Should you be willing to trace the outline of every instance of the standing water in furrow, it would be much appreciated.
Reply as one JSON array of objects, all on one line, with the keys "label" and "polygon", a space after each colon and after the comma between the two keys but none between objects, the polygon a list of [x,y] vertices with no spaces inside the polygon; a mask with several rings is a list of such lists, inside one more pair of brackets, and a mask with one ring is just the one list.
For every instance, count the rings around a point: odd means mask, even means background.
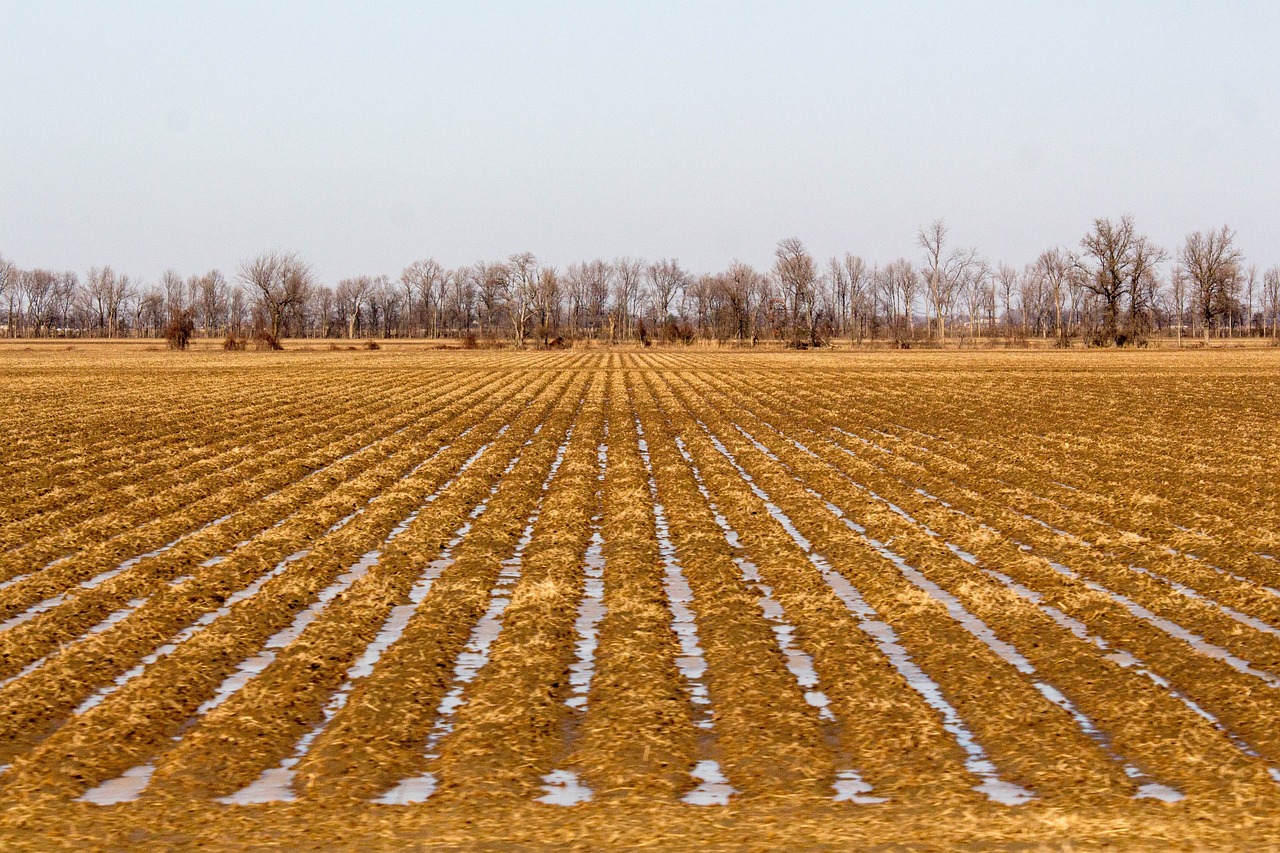
[{"label": "standing water in furrow", "polygon": [[[309,752],[312,744],[344,706],[360,680],[370,674],[384,652],[400,639],[414,613],[444,571],[454,563],[453,552],[469,533],[475,520],[483,513],[498,487],[496,482],[482,501],[469,511],[466,522],[457,529],[437,558],[429,562],[408,594],[409,603],[393,607],[379,631],[349,668],[341,685],[326,705],[320,722],[300,738],[291,753],[278,766],[265,769],[259,778],[242,789],[218,800],[230,804],[247,804],[296,800],[293,788],[297,765]],[[424,499],[423,507],[435,501],[448,489],[510,428],[505,424],[490,442],[483,445],[443,484]],[[503,476],[514,468],[520,458],[519,451],[503,469]],[[535,437],[541,429],[540,423],[534,430]],[[531,437],[523,446],[533,442]]]},{"label": "standing water in furrow", "polygon": [[[577,715],[570,726],[587,710],[589,693],[595,668],[595,652],[598,646],[598,627],[606,612],[604,601],[604,576],[605,562],[602,531],[603,510],[602,503],[605,474],[608,461],[608,423],[603,426],[603,440],[597,447],[598,470],[595,497],[597,508],[590,521],[591,534],[584,558],[584,585],[574,625],[576,635],[574,663],[569,668],[570,697],[564,703]],[[544,795],[537,800],[548,804],[567,806],[591,800],[594,793],[573,770],[556,769],[542,776]]]},{"label": "standing water in furrow", "polygon": [[[1252,758],[1262,759],[1261,755],[1236,733],[1225,727],[1217,716],[1206,710],[1163,677],[1151,670],[1141,658],[1091,632],[1085,624],[1050,605],[1043,603],[1043,596],[999,571],[981,567],[980,562],[974,555],[959,548],[951,543],[946,544],[962,560],[981,569],[984,573],[1041,610],[1057,624],[1077,637],[1108,653],[1106,658],[1122,667],[1133,669],[1179,701],[1189,710],[1206,721],[1229,740],[1235,748]],[[1280,767],[1267,767],[1271,779],[1280,785]]]},{"label": "standing water in furrow", "polygon": [[[260,652],[246,659],[223,682],[213,697],[200,705],[193,716],[172,739],[176,742],[181,741],[185,732],[202,717],[227,700],[275,660],[279,650],[288,645],[340,595],[377,563],[382,551],[378,549],[369,552],[317,594],[317,600],[298,614],[290,625],[268,638]],[[81,713],[137,676],[148,666],[230,611],[233,605],[257,593],[267,581],[281,573],[289,563],[310,553],[306,551],[291,555],[249,587],[233,596],[221,607],[205,615],[170,644],[158,650],[82,705],[76,712]],[[107,780],[81,797],[82,801],[105,805],[136,799],[145,789],[155,768],[154,761],[125,771],[119,778]],[[424,499],[423,504],[398,523],[384,539],[383,546],[393,541],[416,519],[422,508],[434,501],[489,449],[491,442],[483,445],[465,461],[449,480]],[[405,480],[449,447],[445,445],[416,465],[400,479]],[[363,512],[362,507],[328,528],[327,535],[336,532]],[[365,506],[377,500],[375,495]],[[505,425],[499,432],[498,437],[506,430]]]},{"label": "standing water in furrow", "polygon": [[[560,468],[574,432],[571,424],[557,450],[534,507],[528,518],[511,558],[503,559],[497,581],[490,591],[489,606],[472,629],[468,642],[456,658],[453,670],[453,683],[437,708],[437,718],[426,742],[426,758],[430,761],[439,757],[435,751],[441,740],[453,731],[455,715],[466,701],[465,690],[489,660],[491,647],[502,629],[503,617],[523,568],[523,555],[532,539],[546,493]],[[429,769],[418,776],[402,780],[375,801],[382,804],[400,805],[425,801],[435,792],[439,781]],[[501,478],[490,491],[490,496],[496,494]],[[514,467],[514,461],[504,475]]]},{"label": "standing water in furrow", "polygon": [[[69,640],[62,641],[56,650],[36,660],[0,683],[1,688],[37,670],[50,659],[81,642],[118,624],[146,605],[156,593],[152,590],[146,594],[128,601],[126,606],[111,613],[101,621]],[[94,588],[145,559],[161,555],[179,542],[207,528],[216,526],[237,514],[231,513],[182,536],[162,548],[125,560],[113,569],[79,585],[86,590]],[[305,475],[290,485],[295,486],[369,448],[405,431],[409,427],[404,427],[383,438],[365,445]],[[237,550],[251,544],[252,538],[236,543],[199,564],[199,569],[207,569],[222,563]],[[64,595],[39,603],[10,621],[19,624],[38,614],[62,603]],[[310,506],[303,506],[290,512],[259,533],[276,529],[307,512]],[[366,507],[361,507],[328,527],[325,535],[335,533],[364,512]],[[407,479],[453,444],[445,444],[416,465],[402,479]],[[194,578],[192,574],[186,574],[168,580],[165,585],[176,589]],[[462,439],[475,427],[469,427],[453,439],[454,444]],[[108,687],[107,694],[122,686],[122,682]],[[264,500],[282,492],[283,488],[264,496]],[[139,668],[134,674],[141,674]]]},{"label": "standing water in furrow", "polygon": [[857,620],[859,628],[871,638],[902,677],[943,719],[943,726],[955,739],[966,755],[965,768],[983,781],[974,788],[994,801],[1006,805],[1019,805],[1033,799],[1034,793],[1000,778],[997,769],[955,708],[944,696],[938,684],[924,672],[903,647],[892,627],[883,621],[848,579],[834,569],[798,530],[791,520],[756,482],[705,423],[697,422],[718,452],[730,463],[775,520],[779,523]]},{"label": "standing water in furrow", "polygon": [[[640,420],[637,416],[635,420],[640,455],[648,481],[660,554],[664,569],[664,588],[672,615],[672,628],[679,641],[682,655],[676,658],[676,663],[688,686],[695,716],[694,725],[706,733],[702,748],[706,753],[710,744],[704,741],[714,741],[714,714],[705,679],[707,665],[699,640],[694,613],[689,606],[693,601],[693,593],[685,577],[669,534],[669,527],[664,506],[659,502],[657,488],[645,434]],[[682,798],[684,802],[696,805],[725,805],[736,791],[724,776],[717,760],[705,758],[697,762],[690,774],[701,783]]]},{"label": "standing water in furrow", "polygon": [[[827,510],[894,566],[910,583],[946,608],[949,616],[999,657],[1022,674],[1031,678],[1033,686],[1049,701],[1067,711],[1081,732],[1091,739],[1113,760],[1120,764],[1126,775],[1138,784],[1137,797],[1174,802],[1183,799],[1183,795],[1176,790],[1151,779],[1115,751],[1108,736],[1058,688],[1042,679],[1033,664],[1010,643],[1000,639],[988,625],[964,607],[959,599],[936,584],[889,546],[870,535],[864,527],[848,517],[846,513],[814,489],[805,486],[806,492],[823,503]],[[890,509],[931,537],[941,538],[938,533],[920,522],[904,510],[868,489],[863,489],[876,499],[888,505]],[[793,477],[803,478],[740,425],[736,428],[758,450],[783,466]],[[854,482],[839,472],[848,482]]]},{"label": "standing water in furrow", "polygon": [[[725,540],[735,552],[733,559],[744,581],[755,594],[763,615],[769,621],[787,668],[801,688],[806,702],[818,709],[820,718],[831,728],[837,721],[830,709],[830,700],[820,688],[813,657],[794,643],[795,626],[790,623],[781,604],[773,594],[772,588],[765,584],[757,566],[744,555],[738,532],[734,529],[710,495],[701,472],[680,435],[673,438],[681,455],[691,470],[698,490],[723,533]],[[853,767],[836,770],[834,800],[862,803],[884,803],[886,798],[867,796],[873,789]]]},{"label": "standing water in furrow", "polygon": [[[956,557],[970,565],[978,567],[988,576],[1038,608],[1058,625],[1077,637],[1106,652],[1106,659],[1126,668],[1130,667],[1150,681],[1209,724],[1227,738],[1234,748],[1252,758],[1261,758],[1260,754],[1239,735],[1227,728],[1217,716],[1208,711],[1165,678],[1150,669],[1139,657],[1090,631],[1087,626],[1053,606],[1044,603],[1042,594],[1019,583],[1008,575],[982,565],[976,556],[944,538],[943,543]],[[984,531],[1004,538],[1029,555],[1038,556],[1032,547],[1016,539],[1008,537],[991,526],[978,520],[972,515],[940,497],[919,487],[914,487],[915,493],[975,523]],[[1069,568],[1057,562],[1044,558],[1057,573],[1064,574],[1070,578],[1079,579]],[[1172,794],[1161,789],[1153,789],[1140,786],[1139,795],[1145,792],[1151,795],[1163,794],[1161,799],[1170,798]],[[846,474],[840,472],[841,476],[878,500],[886,502],[882,497],[860,484],[852,482]],[[1280,768],[1268,767],[1267,772],[1276,783],[1280,783]],[[1116,594],[1098,584],[1093,592],[1103,592],[1117,603]],[[836,442],[828,442],[837,450],[854,457],[854,452]],[[832,428],[836,432],[864,441],[856,435],[839,428]],[[1217,647],[1210,647],[1210,657],[1220,657],[1212,651]],[[923,530],[932,534],[927,525],[922,525]],[[799,443],[791,442],[805,450]],[[1171,628],[1181,628],[1170,623]],[[1088,585],[1093,581],[1084,581]]]},{"label": "standing water in furrow", "polygon": [[[1213,643],[1172,620],[1161,617],[1127,596],[1091,579],[1084,577],[1066,565],[1040,553],[1032,546],[1022,542],[983,522],[979,522],[982,529],[997,535],[1018,546],[1022,551],[1042,559],[1057,573],[1082,584],[1091,590],[1106,596],[1135,617],[1155,627],[1167,635],[1186,644],[1196,652],[1207,657],[1219,660],[1241,673],[1263,681],[1270,688],[1280,688],[1280,679],[1271,673],[1256,668],[1252,663]],[[974,516],[923,490],[918,490],[920,494],[975,522]],[[1019,514],[1027,520],[1053,531],[1065,534],[1030,516]],[[833,427],[839,433],[865,442],[866,440],[844,430]],[[836,444],[837,448],[852,456],[853,452]]]}]

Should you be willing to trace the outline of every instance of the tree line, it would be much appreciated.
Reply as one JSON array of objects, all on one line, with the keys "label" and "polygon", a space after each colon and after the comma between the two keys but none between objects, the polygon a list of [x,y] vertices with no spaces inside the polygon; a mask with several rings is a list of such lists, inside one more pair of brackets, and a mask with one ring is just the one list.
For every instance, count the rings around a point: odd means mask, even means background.
[{"label": "tree line", "polygon": [[1060,345],[1138,346],[1154,335],[1210,337],[1258,336],[1280,341],[1280,265],[1263,271],[1246,262],[1229,227],[1193,233],[1172,253],[1138,232],[1131,216],[1098,220],[1076,246],[1050,248],[1021,268],[991,261],[973,248],[952,246],[942,219],[917,231],[918,256],[875,265],[850,252],[820,264],[797,237],[780,240],[768,270],[735,261],[721,272],[694,274],[676,260],[598,259],[558,267],[540,263],[531,252],[449,269],[432,259],[413,262],[396,276],[359,276],[325,284],[297,253],[270,252],[242,261],[229,276],[217,270],[187,277],[171,269],[154,282],[144,282],[107,266],[93,267],[81,278],[76,272],[18,268],[0,256],[0,332],[10,337],[160,337],[180,327],[186,335],[233,338],[261,335],[316,338],[453,338],[512,341],[518,346],[552,346],[583,339],[606,343],[780,342],[797,347],[820,346],[834,340],[890,341],[902,346],[921,341],[1046,338]]}]

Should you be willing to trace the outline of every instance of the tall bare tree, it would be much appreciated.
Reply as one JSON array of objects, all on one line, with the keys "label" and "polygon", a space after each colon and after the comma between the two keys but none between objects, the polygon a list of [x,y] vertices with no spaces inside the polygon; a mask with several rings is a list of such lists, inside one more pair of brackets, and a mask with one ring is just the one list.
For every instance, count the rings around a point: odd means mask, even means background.
[{"label": "tall bare tree", "polygon": [[646,266],[645,272],[654,297],[654,305],[656,320],[660,323],[665,323],[672,314],[674,306],[678,303],[678,297],[688,282],[688,277],[677,260],[662,259]]},{"label": "tall bare tree", "polygon": [[811,303],[814,299],[814,289],[817,279],[816,263],[799,238],[793,237],[780,240],[775,251],[774,276],[781,289],[786,314],[787,332],[793,343],[798,344],[804,335],[816,344],[816,330],[812,321]]},{"label": "tall bare tree", "polygon": [[437,313],[436,298],[440,283],[445,277],[445,272],[439,263],[433,259],[414,261],[401,272],[400,281],[411,299],[415,298],[422,310],[427,334],[431,337],[437,337],[439,333],[436,317]]},{"label": "tall bare tree", "polygon": [[366,301],[372,289],[373,281],[368,275],[340,280],[335,291],[335,302],[340,320],[346,324],[347,338],[355,338],[356,328],[360,324]]},{"label": "tall bare tree", "polygon": [[529,330],[529,325],[534,316],[539,274],[537,260],[531,252],[510,255],[508,266],[510,275],[509,312],[517,347],[523,349]]},{"label": "tall bare tree", "polygon": [[1170,294],[1172,306],[1172,313],[1171,324],[1174,328],[1178,347],[1181,348],[1183,331],[1187,311],[1188,281],[1184,270],[1180,265],[1174,267],[1170,274]]},{"label": "tall bare tree", "polygon": [[304,301],[315,280],[312,268],[295,253],[269,252],[241,262],[237,277],[252,292],[270,327],[271,336],[278,338],[285,330],[285,323],[290,311]]},{"label": "tall bare tree", "polygon": [[1235,233],[1225,225],[1219,229],[1189,234],[1179,253],[1179,258],[1192,284],[1200,320],[1203,324],[1204,337],[1207,344],[1214,320],[1219,319],[1231,310],[1230,298],[1243,261],[1243,255],[1234,244]]},{"label": "tall bare tree", "polygon": [[[1271,328],[1271,335],[1273,339],[1280,339],[1280,266],[1272,266],[1263,274],[1263,290],[1264,318],[1269,316]],[[1265,333],[1265,318],[1264,320],[1264,335]]]},{"label": "tall bare tree", "polygon": [[612,343],[617,335],[624,339],[631,339],[634,321],[638,315],[642,297],[644,261],[623,256],[615,260],[613,264],[614,275],[612,279],[614,290],[612,301],[613,305],[609,320],[610,326],[609,340]]},{"label": "tall bare tree", "polygon": [[1167,259],[1167,253],[1135,230],[1133,218],[1125,214],[1117,224],[1105,218],[1095,220],[1094,229],[1082,239],[1081,244],[1092,264],[1082,285],[1101,299],[1103,310],[1103,339],[1118,345],[1125,343],[1138,330],[1132,329],[1127,333],[1120,328],[1120,318],[1125,299],[1129,299],[1131,317],[1136,317],[1145,287],[1152,278],[1157,265]]},{"label": "tall bare tree", "polygon": [[921,279],[911,262],[902,257],[886,265],[883,272],[885,281],[884,290],[891,306],[891,322],[900,341],[904,338],[903,332],[905,327],[905,339],[914,339],[914,306]]},{"label": "tall bare tree", "polygon": [[228,284],[220,271],[213,269],[198,279],[198,298],[205,327],[205,336],[213,336],[226,320],[229,307],[228,298]]}]

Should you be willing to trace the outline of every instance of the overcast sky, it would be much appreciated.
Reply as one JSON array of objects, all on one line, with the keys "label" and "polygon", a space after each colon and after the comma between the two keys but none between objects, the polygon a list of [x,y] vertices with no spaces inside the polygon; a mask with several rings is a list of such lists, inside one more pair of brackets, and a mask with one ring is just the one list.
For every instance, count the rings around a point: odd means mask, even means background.
[{"label": "overcast sky", "polygon": [[1251,262],[1280,264],[1280,3],[1251,3],[518,3],[0,2],[0,253],[20,265],[78,270],[105,263],[151,280],[169,266],[185,274],[235,267],[240,259],[271,247],[299,251],[329,283],[354,274],[395,274],[413,259],[433,256],[449,267],[529,250],[549,264],[620,255],[677,258],[694,271],[718,270],[734,257],[765,266],[778,239],[796,234],[820,257],[849,250],[875,261],[917,257],[916,228],[944,216],[954,243],[1019,266],[1052,244],[1076,244],[1095,217],[1134,213],[1140,229],[1172,249],[1188,231],[1230,223]]}]

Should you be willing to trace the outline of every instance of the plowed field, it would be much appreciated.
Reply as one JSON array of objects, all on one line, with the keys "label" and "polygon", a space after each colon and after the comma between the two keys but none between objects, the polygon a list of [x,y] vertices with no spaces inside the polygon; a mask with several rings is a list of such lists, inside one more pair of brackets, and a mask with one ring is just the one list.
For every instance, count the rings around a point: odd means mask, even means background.
[{"label": "plowed field", "polygon": [[9,846],[411,848],[415,846],[749,848],[1134,846],[1260,848],[1280,844],[1280,352],[897,354],[642,352],[152,353],[103,349],[0,353],[0,835]]}]

